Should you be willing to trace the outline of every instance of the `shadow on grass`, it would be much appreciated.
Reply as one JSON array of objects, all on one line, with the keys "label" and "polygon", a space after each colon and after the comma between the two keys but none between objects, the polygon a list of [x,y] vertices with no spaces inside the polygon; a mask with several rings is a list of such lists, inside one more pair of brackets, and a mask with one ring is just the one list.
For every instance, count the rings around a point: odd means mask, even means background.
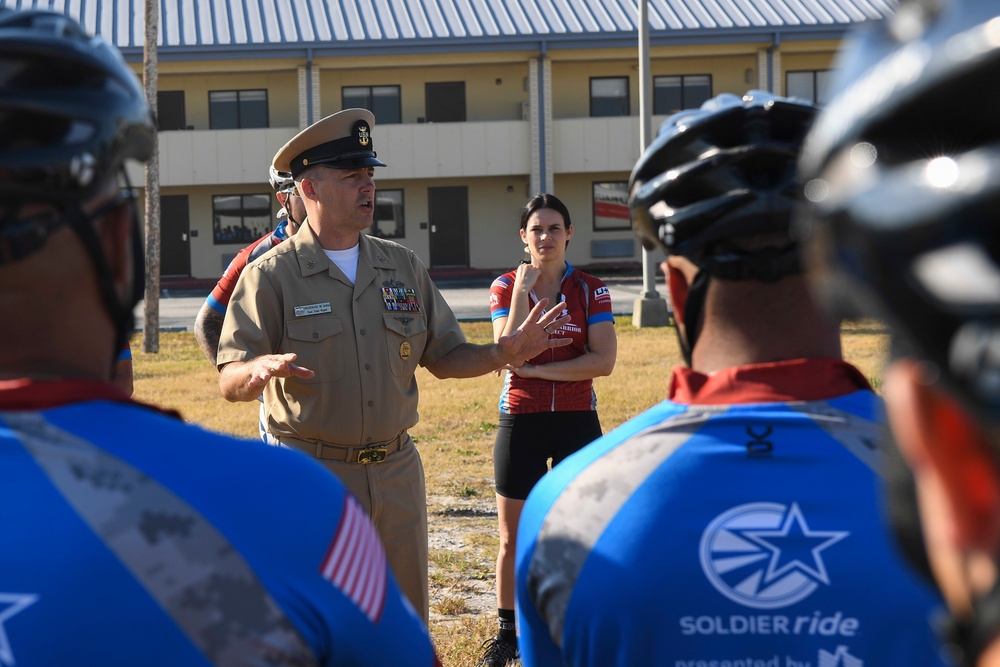
[{"label": "shadow on grass", "polygon": [[447,507],[443,509],[431,512],[432,515],[450,517],[496,517],[498,512],[494,509],[469,507]]}]

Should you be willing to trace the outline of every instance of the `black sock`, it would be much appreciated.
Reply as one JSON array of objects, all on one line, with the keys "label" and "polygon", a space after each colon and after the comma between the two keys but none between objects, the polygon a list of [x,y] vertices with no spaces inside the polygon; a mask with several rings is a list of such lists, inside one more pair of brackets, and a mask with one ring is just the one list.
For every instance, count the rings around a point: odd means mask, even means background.
[{"label": "black sock", "polygon": [[510,644],[516,644],[515,613],[513,609],[498,609],[498,615],[499,627],[498,638]]}]

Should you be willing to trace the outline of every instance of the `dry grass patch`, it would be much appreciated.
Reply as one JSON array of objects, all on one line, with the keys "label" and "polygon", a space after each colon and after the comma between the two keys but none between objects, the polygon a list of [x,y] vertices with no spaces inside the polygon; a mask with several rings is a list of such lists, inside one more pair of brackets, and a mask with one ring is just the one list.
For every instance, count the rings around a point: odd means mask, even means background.
[{"label": "dry grass patch", "polygon": [[165,408],[177,410],[186,421],[197,423],[212,430],[249,438],[257,438],[259,402],[234,404],[225,400],[219,392],[217,371],[206,359],[195,341],[193,332],[162,332],[159,336],[160,351],[156,354],[147,354],[142,351],[142,336],[137,334],[132,341],[135,399]]},{"label": "dry grass patch", "polygon": [[882,323],[872,320],[846,322],[842,328],[842,342],[845,356],[862,371],[877,390],[881,391],[881,376],[888,356],[889,340]]},{"label": "dry grass patch", "polygon": [[[493,573],[498,545],[492,457],[501,379],[495,375],[459,380],[439,380],[419,368],[420,421],[412,431],[425,465],[430,541],[431,618],[430,629],[445,667],[474,667],[482,643],[496,632]],[[219,397],[217,372],[202,356],[191,333],[160,333],[160,354],[145,355],[139,338],[133,341],[136,399],[177,410],[187,419],[217,431],[256,439],[258,402],[232,404]],[[619,317],[616,328],[620,345],[615,373],[595,381],[601,423],[606,432],[665,398],[670,370],[683,362],[673,328],[634,329],[630,317]],[[887,343],[882,326],[873,320],[846,323],[843,329],[844,355],[876,384],[886,357]],[[492,341],[492,328],[488,321],[462,324],[471,342],[484,343]]]},{"label": "dry grass patch", "polygon": [[452,616],[457,616],[469,613],[471,610],[467,601],[467,597],[463,595],[445,597],[436,604],[434,610],[437,614]]},{"label": "dry grass patch", "polygon": [[497,627],[494,613],[490,615],[479,614],[475,615],[463,614],[449,621],[432,624],[431,633],[442,663],[446,667],[473,667],[480,654],[483,642],[495,634]]}]

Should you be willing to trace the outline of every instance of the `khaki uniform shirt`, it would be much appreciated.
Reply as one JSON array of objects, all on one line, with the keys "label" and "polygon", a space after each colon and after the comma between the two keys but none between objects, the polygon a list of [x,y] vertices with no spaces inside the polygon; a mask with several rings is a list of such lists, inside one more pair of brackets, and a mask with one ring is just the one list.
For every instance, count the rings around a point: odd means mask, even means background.
[{"label": "khaki uniform shirt", "polygon": [[390,440],[418,422],[415,366],[432,364],[466,341],[457,320],[414,252],[398,244],[362,234],[355,285],[325,255],[309,224],[304,224],[298,233],[248,266],[240,277],[227,312],[219,346],[218,364],[251,360],[264,354],[296,352],[297,364],[316,372],[314,378],[275,378],[267,383],[263,396],[268,432],[279,438],[284,436],[347,446],[361,446]]}]

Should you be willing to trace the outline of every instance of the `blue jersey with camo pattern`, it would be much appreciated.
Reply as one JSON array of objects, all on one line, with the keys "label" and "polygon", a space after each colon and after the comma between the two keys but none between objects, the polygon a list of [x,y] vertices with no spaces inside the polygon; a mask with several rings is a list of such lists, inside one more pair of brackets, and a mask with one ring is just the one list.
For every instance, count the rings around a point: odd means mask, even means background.
[{"label": "blue jersey with camo pattern", "polygon": [[207,432],[169,415],[129,401],[111,386],[95,382],[0,381],[0,666],[90,665],[102,667],[244,665],[438,665],[426,628],[403,597],[387,567],[381,545],[359,504],[332,475],[302,454]]},{"label": "blue jersey with camo pattern", "polygon": [[555,467],[531,492],[521,516],[516,551],[517,616],[523,665],[711,667],[870,667],[942,665],[932,628],[932,616],[941,606],[937,596],[918,574],[909,570],[881,518],[879,465],[884,434],[880,401],[857,370],[836,360],[800,360],[735,369],[707,376],[684,370],[675,373],[672,397],[604,436]]}]

